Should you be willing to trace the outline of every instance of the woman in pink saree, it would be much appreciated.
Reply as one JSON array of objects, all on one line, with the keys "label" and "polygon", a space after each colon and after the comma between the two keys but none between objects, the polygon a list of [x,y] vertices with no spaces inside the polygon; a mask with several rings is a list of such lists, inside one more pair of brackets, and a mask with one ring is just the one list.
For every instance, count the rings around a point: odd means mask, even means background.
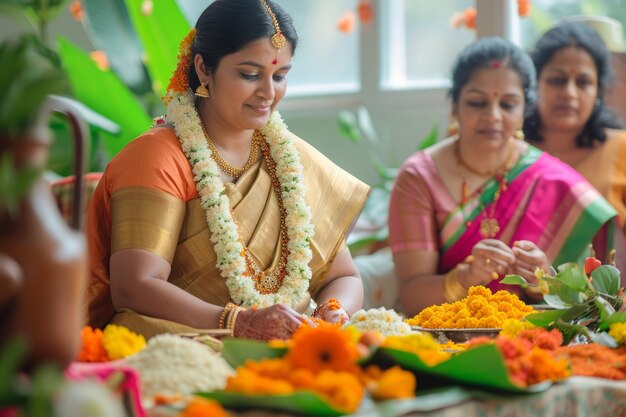
[{"label": "woman in pink saree", "polygon": [[454,70],[450,94],[453,102],[453,115],[459,122],[459,133],[411,156],[402,167],[393,189],[389,215],[390,241],[398,282],[398,292],[406,313],[411,315],[430,305],[456,301],[465,296],[470,285],[487,285],[493,290],[504,288],[530,300],[540,299],[537,292],[499,284],[498,279],[506,274],[517,274],[536,284],[534,272],[537,267],[547,270],[553,265],[581,259],[588,253],[588,245],[593,241],[598,254],[606,254],[613,246],[613,225],[616,212],[584,178],[569,166],[516,138],[516,131],[522,127],[525,106],[532,98],[535,76],[532,62],[522,51],[508,41],[486,37],[469,46],[459,57]]}]

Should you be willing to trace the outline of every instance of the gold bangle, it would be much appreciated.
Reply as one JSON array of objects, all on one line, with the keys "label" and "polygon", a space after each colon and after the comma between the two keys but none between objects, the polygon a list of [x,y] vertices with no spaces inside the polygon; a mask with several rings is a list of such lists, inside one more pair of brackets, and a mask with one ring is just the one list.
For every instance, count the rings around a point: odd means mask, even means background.
[{"label": "gold bangle", "polygon": [[232,309],[228,317],[227,325],[226,329],[230,330],[230,335],[233,336],[234,334],[234,329],[236,320],[238,315],[241,311],[245,310],[244,308],[237,306],[233,309]]},{"label": "gold bangle", "polygon": [[459,283],[457,275],[458,271],[458,266],[457,266],[445,275],[443,286],[443,295],[445,300],[450,303],[458,300],[465,297],[467,294],[467,290]]},{"label": "gold bangle", "polygon": [[230,311],[237,307],[239,307],[235,304],[230,302],[225,306],[220,314],[218,324],[218,328],[223,329],[227,329],[226,325],[227,323],[226,319],[229,315]]}]

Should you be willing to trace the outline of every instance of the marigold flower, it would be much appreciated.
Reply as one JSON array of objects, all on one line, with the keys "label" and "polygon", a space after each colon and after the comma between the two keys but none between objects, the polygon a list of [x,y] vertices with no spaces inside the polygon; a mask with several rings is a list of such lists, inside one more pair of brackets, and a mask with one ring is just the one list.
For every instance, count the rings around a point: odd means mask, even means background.
[{"label": "marigold flower", "polygon": [[348,34],[353,32],[355,27],[355,23],[356,19],[354,11],[349,10],[344,13],[340,18],[337,23],[337,27],[340,32]]},{"label": "marigold flower", "polygon": [[143,335],[139,335],[131,331],[126,327],[110,324],[104,328],[102,343],[108,355],[111,360],[121,359],[134,354],[145,348],[146,341]]},{"label": "marigold flower", "polygon": [[81,349],[78,357],[78,361],[87,362],[106,362],[110,360],[102,342],[103,336],[102,330],[98,329],[94,329],[90,326],[86,326],[80,331],[81,341]]},{"label": "marigold flower", "polygon": [[518,0],[518,15],[521,17],[526,17],[530,15],[532,9],[530,0]]},{"label": "marigold flower", "polygon": [[614,323],[610,325],[609,335],[613,337],[619,345],[626,345],[626,323]]},{"label": "marigold flower", "polygon": [[356,362],[359,358],[359,352],[352,338],[351,333],[343,331],[339,327],[330,325],[313,328],[303,325],[292,335],[293,346],[286,355],[285,359],[292,367],[308,369],[316,373],[326,370],[356,372]]},{"label": "marigold flower", "polygon": [[84,18],[85,13],[84,9],[80,0],[73,0],[70,4],[69,9],[71,15],[72,15],[73,19],[79,22],[81,22]]},{"label": "marigold flower", "polygon": [[355,412],[363,398],[365,391],[363,386],[355,374],[347,372],[336,372],[328,370],[324,370],[317,375],[315,386],[315,391],[327,400],[336,408],[349,413]]},{"label": "marigold flower", "polygon": [[370,2],[366,0],[361,0],[358,5],[358,12],[359,18],[362,23],[368,23],[372,21],[374,17],[374,14],[372,6]]},{"label": "marigold flower", "polygon": [[179,417],[228,417],[228,415],[221,405],[215,401],[206,399],[201,397],[194,397],[191,401],[185,408]]},{"label": "marigold flower", "polygon": [[99,69],[103,71],[107,71],[109,68],[109,64],[107,56],[105,52],[100,50],[97,50],[90,53],[90,55],[91,59],[95,62]]},{"label": "marigold flower", "polygon": [[415,376],[413,373],[404,370],[398,366],[394,366],[382,372],[375,386],[375,387],[372,391],[373,398],[377,400],[384,400],[410,398],[414,397],[417,384]]}]

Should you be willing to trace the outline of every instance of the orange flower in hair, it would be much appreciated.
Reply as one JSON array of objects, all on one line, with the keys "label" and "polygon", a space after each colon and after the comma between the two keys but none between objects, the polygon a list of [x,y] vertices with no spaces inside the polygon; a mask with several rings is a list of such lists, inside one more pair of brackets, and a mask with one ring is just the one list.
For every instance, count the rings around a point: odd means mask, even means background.
[{"label": "orange flower in hair", "polygon": [[[189,88],[188,71],[192,60],[191,53],[191,47],[196,35],[196,29],[192,28],[186,36],[181,40],[179,47],[178,64],[170,80],[167,90],[168,92],[183,93]],[[172,97],[164,96],[163,101],[167,104]]]},{"label": "orange flower in hair", "polygon": [[325,325],[313,328],[303,325],[292,335],[293,346],[284,359],[293,367],[308,369],[315,373],[325,370],[356,372],[357,368],[356,362],[359,358],[359,352],[349,333],[334,325]]}]

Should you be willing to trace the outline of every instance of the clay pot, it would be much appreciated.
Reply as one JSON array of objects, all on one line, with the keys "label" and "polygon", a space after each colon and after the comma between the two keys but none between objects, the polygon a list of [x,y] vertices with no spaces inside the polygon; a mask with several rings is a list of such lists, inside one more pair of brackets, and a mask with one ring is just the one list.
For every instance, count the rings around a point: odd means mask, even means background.
[{"label": "clay pot", "polygon": [[[16,336],[22,336],[29,347],[25,368],[45,362],[52,362],[64,366],[77,357],[80,341],[80,331],[82,324],[81,303],[87,277],[86,246],[85,239],[80,233],[69,228],[59,212],[47,183],[40,177],[20,201],[17,215],[0,212],[0,344]],[[13,138],[0,137],[0,157],[8,152],[12,155],[14,164],[18,169],[29,166],[44,169],[47,159],[49,142],[44,134]]]}]

